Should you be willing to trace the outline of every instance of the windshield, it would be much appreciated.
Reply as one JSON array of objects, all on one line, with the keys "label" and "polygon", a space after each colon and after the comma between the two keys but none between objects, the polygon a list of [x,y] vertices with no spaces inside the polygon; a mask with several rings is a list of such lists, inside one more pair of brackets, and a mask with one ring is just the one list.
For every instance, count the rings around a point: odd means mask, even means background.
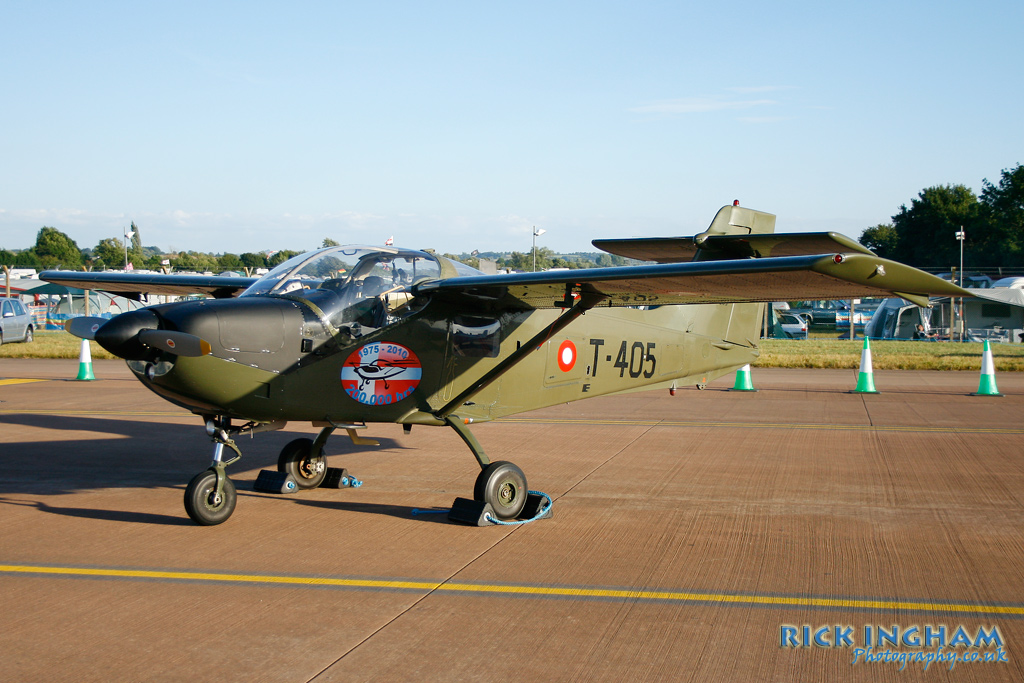
[{"label": "windshield", "polygon": [[335,327],[347,327],[357,332],[362,328],[379,328],[394,320],[412,299],[410,288],[414,283],[441,277],[441,266],[434,256],[425,252],[384,247],[358,247],[347,246],[326,248],[295,257],[277,266],[248,288],[241,296],[283,296],[314,304]]},{"label": "windshield", "polygon": [[300,290],[314,290],[324,286],[334,289],[357,283],[369,285],[373,288],[382,288],[380,292],[393,287],[401,288],[426,279],[439,278],[440,267],[435,257],[425,252],[374,247],[330,247],[297,256],[277,266],[248,288],[241,296],[253,296],[271,294],[286,294]]}]

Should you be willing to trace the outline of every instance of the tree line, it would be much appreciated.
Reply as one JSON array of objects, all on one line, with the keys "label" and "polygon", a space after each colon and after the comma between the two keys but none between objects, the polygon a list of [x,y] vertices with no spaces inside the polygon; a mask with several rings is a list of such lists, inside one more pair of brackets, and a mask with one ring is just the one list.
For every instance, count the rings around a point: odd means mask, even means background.
[{"label": "tree line", "polygon": [[890,223],[869,227],[861,235],[860,242],[880,256],[922,268],[947,268],[959,264],[961,246],[955,235],[962,230],[965,234],[963,249],[965,269],[985,267],[1024,267],[1024,165],[1018,164],[1015,168],[1003,170],[998,185],[983,179],[980,197],[965,185],[945,185],[926,188],[909,205],[903,204]]},{"label": "tree line", "polygon": [[[90,270],[121,269],[129,262],[134,269],[207,272],[240,271],[254,272],[262,268],[271,268],[302,252],[287,250],[266,253],[256,252],[215,254],[189,251],[167,256],[158,247],[143,247],[138,227],[132,222],[133,235],[130,244],[115,237],[103,239],[93,249],[81,249],[71,237],[53,227],[45,226],[39,230],[34,247],[17,252],[0,249],[0,265],[23,268],[79,270],[84,268]],[[605,267],[625,265],[633,261],[609,254],[582,254],[556,255],[550,248],[537,248],[536,269]],[[444,254],[444,256],[479,269],[479,257],[491,257],[499,268],[527,271],[534,269],[533,251],[524,253]],[[321,247],[340,246],[335,240],[325,237]]]},{"label": "tree line", "polygon": [[22,268],[79,270],[84,268],[90,270],[119,269],[130,263],[133,269],[211,272],[255,270],[261,268],[271,268],[302,252],[285,250],[267,253],[255,252],[236,254],[230,253],[218,254],[189,251],[168,255],[156,247],[143,247],[139,230],[132,222],[133,235],[130,243],[116,237],[102,239],[93,249],[80,249],[72,238],[54,227],[45,226],[40,229],[33,247],[17,252],[0,249],[0,265]]}]

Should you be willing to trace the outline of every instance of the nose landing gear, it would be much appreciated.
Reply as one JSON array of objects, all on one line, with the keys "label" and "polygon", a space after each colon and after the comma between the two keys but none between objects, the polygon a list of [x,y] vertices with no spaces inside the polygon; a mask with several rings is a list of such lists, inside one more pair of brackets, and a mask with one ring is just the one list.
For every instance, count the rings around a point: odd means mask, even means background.
[{"label": "nose landing gear", "polygon": [[[232,514],[236,504],[237,496],[234,484],[226,475],[226,467],[238,461],[241,457],[241,452],[231,437],[243,433],[253,433],[281,429],[287,424],[283,421],[268,423],[248,422],[240,427],[232,427],[230,418],[218,417],[208,417],[206,424],[207,433],[214,442],[214,453],[212,463],[208,469],[196,475],[186,487],[184,497],[185,511],[192,520],[202,526],[218,525],[226,521]],[[223,459],[225,445],[234,452],[235,456],[227,460]]]}]

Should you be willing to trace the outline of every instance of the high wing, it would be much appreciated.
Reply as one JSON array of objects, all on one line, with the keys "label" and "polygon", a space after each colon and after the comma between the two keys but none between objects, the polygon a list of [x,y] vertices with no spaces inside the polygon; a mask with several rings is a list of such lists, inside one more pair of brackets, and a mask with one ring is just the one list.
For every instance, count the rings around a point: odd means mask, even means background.
[{"label": "high wing", "polygon": [[[474,277],[460,277],[421,283],[413,288],[414,294],[459,299],[480,304],[489,300],[498,306],[526,308],[569,308],[575,295],[590,294],[606,297],[597,306],[624,306],[711,303],[733,303],[899,296],[926,307],[929,295],[954,296],[972,296],[966,290],[915,268],[877,257],[861,246],[857,253],[840,253],[719,260]],[[767,238],[789,236],[763,235]]]},{"label": "high wing", "polygon": [[177,275],[129,273],[78,272],[70,271],[45,271],[40,274],[40,279],[57,284],[87,290],[101,290],[132,299],[139,300],[142,294],[175,295],[180,296],[197,293],[206,294],[216,298],[228,298],[236,296],[253,284],[259,278],[194,275]]}]

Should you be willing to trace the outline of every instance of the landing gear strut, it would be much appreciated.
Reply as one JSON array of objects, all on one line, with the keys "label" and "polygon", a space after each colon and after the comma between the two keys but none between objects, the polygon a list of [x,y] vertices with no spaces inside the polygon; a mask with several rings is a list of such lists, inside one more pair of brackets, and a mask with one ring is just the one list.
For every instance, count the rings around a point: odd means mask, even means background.
[{"label": "landing gear strut", "polygon": [[[199,525],[210,526],[223,523],[232,515],[237,501],[236,489],[232,481],[226,476],[226,467],[238,461],[241,457],[241,452],[231,437],[243,433],[253,433],[284,428],[285,422],[259,423],[249,422],[240,427],[232,427],[230,418],[216,416],[208,418],[206,424],[207,433],[214,442],[214,453],[210,468],[196,475],[187,485],[184,496],[184,507],[189,517]],[[224,459],[224,447],[231,449],[235,455],[229,459]]]},{"label": "landing gear strut", "polygon": [[446,418],[446,422],[457,432],[470,449],[480,465],[482,470],[477,478],[474,489],[474,500],[491,505],[496,517],[504,521],[518,517],[527,501],[528,489],[526,477],[522,470],[513,463],[504,461],[490,462],[481,445],[469,430],[466,421],[454,415]]},{"label": "landing gear strut", "polygon": [[[226,467],[241,458],[241,452],[229,436],[241,430],[232,429],[229,418],[207,420],[207,432],[215,442],[213,461],[207,470],[196,475],[187,486],[184,495],[184,507],[189,517],[199,525],[210,526],[222,523],[230,517],[234,510],[237,497],[235,487],[226,474]],[[235,457],[225,461],[223,455],[225,445],[235,452]]]}]

